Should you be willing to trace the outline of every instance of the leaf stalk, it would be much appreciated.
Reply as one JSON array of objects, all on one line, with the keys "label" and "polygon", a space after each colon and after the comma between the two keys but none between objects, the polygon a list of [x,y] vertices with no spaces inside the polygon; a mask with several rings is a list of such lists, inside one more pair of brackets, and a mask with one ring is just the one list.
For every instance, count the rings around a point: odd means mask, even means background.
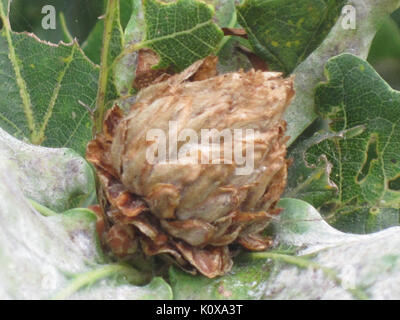
[{"label": "leaf stalk", "polygon": [[99,79],[99,85],[97,95],[96,104],[96,108],[94,114],[94,123],[93,134],[101,133],[103,124],[106,107],[106,93],[108,82],[108,78],[110,70],[108,66],[109,64],[109,50],[111,41],[113,22],[113,15],[116,10],[119,10],[119,0],[108,0],[107,5],[105,18],[104,23],[103,43],[102,47],[101,58],[101,65]]}]

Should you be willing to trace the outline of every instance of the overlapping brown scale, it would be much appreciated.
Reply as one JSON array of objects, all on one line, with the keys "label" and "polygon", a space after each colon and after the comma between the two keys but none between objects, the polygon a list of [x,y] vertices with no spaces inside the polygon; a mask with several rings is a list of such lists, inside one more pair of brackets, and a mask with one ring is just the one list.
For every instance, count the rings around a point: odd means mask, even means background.
[{"label": "overlapping brown scale", "polygon": [[[272,140],[269,148],[264,155],[264,159],[260,163],[265,166],[266,169],[258,179],[256,185],[250,188],[246,200],[242,203],[241,208],[244,211],[257,211],[259,206],[260,199],[264,196],[267,189],[271,189],[270,186],[274,178],[278,172],[284,172],[287,170],[286,153],[286,145],[285,147],[286,138],[282,134],[282,126],[278,126],[273,129]],[[264,207],[261,210],[269,211],[270,207]],[[286,180],[282,181],[285,185]]]},{"label": "overlapping brown scale", "polygon": [[124,185],[110,174],[98,168],[97,172],[100,181],[104,189],[107,199],[111,205],[121,211],[124,216],[129,218],[138,216],[141,213],[149,210],[145,202],[139,197],[129,192]]},{"label": "overlapping brown scale", "polygon": [[137,250],[138,244],[138,240],[135,234],[135,230],[127,225],[118,224],[114,224],[108,231],[105,237],[105,241],[114,254],[118,257],[122,258],[135,253]]},{"label": "overlapping brown scale", "polygon": [[242,225],[237,225],[232,224],[226,231],[223,235],[220,236],[215,238],[211,241],[210,240],[210,245],[217,246],[226,246],[232,243],[238,238],[240,233],[242,229]]},{"label": "overlapping brown scale", "polygon": [[205,58],[203,62],[195,73],[190,79],[192,81],[200,81],[208,79],[217,75],[217,68],[218,58],[215,56],[210,56],[206,58]]},{"label": "overlapping brown scale", "polygon": [[139,89],[143,89],[152,84],[166,80],[172,74],[171,70],[165,69],[153,69],[152,67],[158,64],[159,59],[156,53],[149,49],[139,49],[137,57],[137,65],[135,79],[133,85],[134,88]]},{"label": "overlapping brown scale", "polygon": [[148,256],[161,255],[166,258],[173,263],[179,266],[186,271],[193,274],[196,274],[196,268],[188,262],[176,248],[176,247],[169,243],[161,245],[157,245],[149,239],[142,236],[140,240],[143,252]]},{"label": "overlapping brown scale", "polygon": [[275,174],[271,182],[262,198],[258,202],[256,206],[256,210],[269,210],[269,213],[275,215],[279,214],[280,210],[273,209],[279,200],[281,195],[284,191],[286,187],[287,175],[287,167],[291,162],[286,160],[286,165],[279,171]]},{"label": "overlapping brown scale", "polygon": [[[235,215],[236,215],[236,211],[232,212],[226,216],[220,218],[213,222],[213,225],[216,229],[211,240],[210,239],[209,244],[216,246],[227,245],[226,241],[223,241],[223,239],[226,239],[225,235],[228,234],[228,235],[232,235],[232,229],[230,229],[233,223]],[[229,243],[232,242],[231,240]]]},{"label": "overlapping brown scale", "polygon": [[237,241],[240,245],[247,249],[251,251],[264,251],[271,247],[273,243],[273,241],[271,238],[265,237],[258,235],[248,234],[250,235],[243,236],[238,238]]},{"label": "overlapping brown scale", "polygon": [[[237,243],[249,250],[265,250],[272,244],[272,240],[261,233],[280,210],[275,207],[286,184],[287,167],[285,138],[286,124],[281,118],[293,95],[293,79],[282,79],[279,73],[241,72],[215,77],[216,57],[211,57],[205,60],[197,62],[181,73],[173,76],[165,81],[146,78],[141,84],[149,85],[148,81],[157,83],[142,90],[127,117],[117,105],[107,112],[102,133],[89,143],[87,150],[87,159],[95,166],[101,186],[100,195],[104,195],[101,211],[97,212],[99,218],[98,229],[109,248],[119,257],[131,254],[139,248],[147,255],[160,255],[167,256],[189,273],[197,271],[210,278],[222,275],[229,271],[233,263],[229,248],[230,244]],[[234,175],[235,165],[214,165],[206,167],[200,165],[184,166],[155,167],[145,162],[145,147],[144,134],[154,120],[148,121],[150,114],[161,127],[172,118],[186,124],[195,131],[208,126],[219,129],[251,126],[262,133],[255,141],[255,166],[258,170],[246,177]],[[160,112],[156,114],[147,111],[149,105],[156,105]],[[131,160],[140,167],[139,175],[135,174],[136,167],[131,166]],[[197,95],[204,96],[206,103],[202,106]],[[198,104],[197,109],[190,109],[193,101]],[[215,95],[210,100],[209,93]]]},{"label": "overlapping brown scale", "polygon": [[102,133],[105,137],[106,142],[112,142],[114,138],[116,129],[119,124],[123,118],[124,117],[124,113],[122,109],[115,105],[115,106],[108,110],[107,111],[103,125],[103,129]]},{"label": "overlapping brown scale", "polygon": [[214,235],[217,229],[209,223],[196,219],[190,219],[181,221],[177,220],[171,221],[161,220],[161,226],[172,236],[176,238],[184,240],[187,243],[193,246],[199,246],[206,245]]},{"label": "overlapping brown scale", "polygon": [[117,106],[115,106],[107,111],[103,125],[103,129],[102,133],[97,134],[95,139],[90,141],[87,146],[86,153],[86,159],[96,167],[96,169],[100,170],[101,175],[106,175],[104,179],[108,180],[110,175],[117,179],[118,175],[114,169],[112,165],[111,152],[111,146],[115,132],[116,128],[123,117],[123,111]]},{"label": "overlapping brown scale", "polygon": [[86,159],[91,163],[97,168],[102,170],[116,177],[116,173],[111,163],[111,158],[110,150],[111,146],[110,142],[106,142],[104,135],[97,135],[96,139],[89,142],[87,147],[86,154]]},{"label": "overlapping brown scale", "polygon": [[216,247],[210,246],[203,248],[199,248],[193,247],[188,245],[183,242],[176,242],[175,244],[177,248],[184,258],[193,266],[204,275],[211,278],[225,274],[230,270],[233,264],[229,250],[228,246],[224,246]]},{"label": "overlapping brown scale", "polygon": [[169,240],[167,235],[163,231],[154,220],[154,216],[153,218],[149,213],[148,215],[142,214],[141,216],[135,217],[132,221],[132,225],[134,225],[142,234],[146,236],[157,246],[166,244]]},{"label": "overlapping brown scale", "polygon": [[104,215],[103,210],[100,205],[92,205],[88,207],[88,209],[94,212],[97,218],[96,223],[96,231],[99,236],[100,241],[103,246],[105,243],[105,238],[107,234],[109,227],[106,220]]}]

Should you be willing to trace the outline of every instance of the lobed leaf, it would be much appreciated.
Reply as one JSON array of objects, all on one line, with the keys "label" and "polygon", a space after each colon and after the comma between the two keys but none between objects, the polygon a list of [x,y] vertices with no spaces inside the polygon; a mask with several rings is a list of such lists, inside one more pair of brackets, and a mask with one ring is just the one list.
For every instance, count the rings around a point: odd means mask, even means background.
[{"label": "lobed leaf", "polygon": [[324,80],[324,76],[323,72],[325,63],[331,58],[342,53],[350,53],[356,55],[361,58],[366,59],[372,42],[377,31],[386,17],[400,5],[400,0],[383,0],[379,1],[371,0],[349,0],[346,5],[350,5],[354,8],[356,15],[356,29],[349,29],[343,28],[344,19],[346,14],[341,16],[320,46],[313,52],[294,70],[296,95],[291,105],[288,109],[285,115],[285,119],[288,123],[288,129],[287,134],[291,137],[288,143],[290,146],[302,132],[316,120],[317,116],[315,111],[314,96],[315,85]]},{"label": "lobed leaf", "polygon": [[6,159],[14,167],[17,180],[25,196],[55,211],[61,212],[80,205],[95,192],[95,188],[94,177],[92,169],[77,153],[69,149],[53,149],[30,145],[22,142],[12,137],[0,128],[0,159]]},{"label": "lobed leaf", "polygon": [[294,147],[290,149],[288,157],[293,159],[293,163],[288,169],[288,174],[287,185],[284,196],[288,198],[293,198],[300,199],[318,208],[336,196],[338,188],[330,178],[332,169],[332,165],[327,161],[326,157],[321,157],[319,162],[315,164],[310,164],[305,161],[305,156],[308,149],[313,145],[332,136],[332,134],[326,133],[316,133],[312,137],[298,143]]},{"label": "lobed leaf", "polygon": [[69,147],[83,155],[87,141],[91,138],[92,126],[89,111],[83,105],[94,107],[97,87],[98,68],[86,58],[77,43],[67,44],[61,43],[56,45],[40,41],[33,35],[25,33],[18,34],[11,31],[8,16],[8,2],[3,0],[0,4],[0,17],[3,22],[3,27],[0,33],[0,99],[0,126],[19,139],[24,139],[33,143],[54,147]]},{"label": "lobed leaf", "polygon": [[[14,152],[10,149],[15,142],[12,138],[4,142],[2,138],[0,164],[0,299],[168,299],[172,298],[171,290],[164,280],[157,277],[144,287],[131,284],[143,284],[146,279],[134,269],[123,264],[110,264],[100,251],[96,229],[96,216],[88,209],[76,209],[57,214],[49,209],[43,210],[46,216],[42,216],[32,206],[24,194],[33,195],[25,183],[31,184],[35,182],[41,189],[48,180],[58,178],[57,185],[53,182],[47,188],[69,186],[72,182],[81,180],[82,172],[60,166],[59,171],[65,170],[69,175],[60,175],[53,161],[60,160],[62,165],[78,165],[68,156],[63,160],[62,155],[66,150],[48,150],[21,144],[19,149]],[[52,166],[43,177],[37,175],[44,170],[40,165],[48,163]],[[65,190],[50,190],[49,194],[63,194]],[[28,170],[38,168],[39,172]],[[38,163],[34,164],[34,159],[39,159]],[[34,204],[37,209],[41,206]],[[18,158],[14,159],[15,154]]]},{"label": "lobed leaf", "polygon": [[159,55],[160,59],[158,65],[154,68],[166,68],[171,66],[177,71],[181,71],[195,62],[207,56],[214,51],[223,37],[223,33],[213,21],[214,11],[212,7],[200,1],[194,0],[178,0],[172,3],[164,3],[157,0],[143,0],[144,16],[146,23],[146,35],[143,42],[139,44],[140,48],[146,47],[151,49]]},{"label": "lobed leaf", "polygon": [[301,1],[283,0],[246,0],[243,5],[237,6],[238,21],[246,29],[249,39],[249,41],[255,53],[268,62],[271,70],[284,72],[286,74],[290,74],[308,55],[314,51],[325,38],[336,21],[346,0],[305,0]]},{"label": "lobed leaf", "polygon": [[316,104],[322,117],[329,121],[331,130],[337,134],[327,137],[309,148],[305,155],[305,161],[310,164],[317,164],[322,154],[333,167],[329,177],[339,190],[337,196],[329,201],[333,204],[326,213],[334,225],[339,226],[343,230],[362,233],[375,231],[399,224],[400,190],[399,186],[400,168],[400,158],[398,154],[398,142],[400,138],[400,130],[398,122],[400,118],[400,93],[390,88],[368,63],[352,55],[344,54],[330,60],[326,66],[326,74],[329,81],[318,86],[316,92]]},{"label": "lobed leaf", "polygon": [[329,226],[312,206],[300,200],[290,199],[282,199],[278,205],[285,209],[273,226],[280,246],[271,251],[256,253],[244,253],[237,257],[232,272],[225,276],[212,280],[199,276],[189,276],[175,269],[170,270],[171,285],[176,299],[268,299],[371,299],[397,299],[400,295],[400,290],[392,284],[400,280],[400,227],[391,228],[371,235],[356,235],[343,233]]}]

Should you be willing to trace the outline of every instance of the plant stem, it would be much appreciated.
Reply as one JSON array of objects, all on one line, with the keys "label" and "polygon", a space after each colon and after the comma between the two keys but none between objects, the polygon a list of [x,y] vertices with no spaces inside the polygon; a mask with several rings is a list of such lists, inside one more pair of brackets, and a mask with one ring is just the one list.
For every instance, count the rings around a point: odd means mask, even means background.
[{"label": "plant stem", "polygon": [[72,279],[66,287],[56,294],[53,298],[55,300],[62,300],[66,299],[84,287],[91,285],[98,281],[109,277],[116,273],[116,275],[120,274],[124,275],[130,282],[137,285],[141,285],[145,283],[148,279],[136,270],[128,266],[121,264],[113,264],[111,265],[107,265],[99,268],[79,275]]},{"label": "plant stem", "polygon": [[34,201],[35,200],[28,199],[28,201],[32,207],[42,215],[45,216],[45,217],[58,215],[57,213],[46,207]]},{"label": "plant stem", "polygon": [[105,113],[106,105],[105,106],[106,98],[106,94],[108,81],[109,71],[109,50],[110,46],[113,23],[113,15],[115,11],[119,9],[119,0],[107,0],[107,6],[106,13],[104,23],[104,28],[102,49],[101,56],[101,65],[99,79],[99,85],[97,94],[96,105],[96,109],[94,113],[94,135],[102,131],[102,127]]}]

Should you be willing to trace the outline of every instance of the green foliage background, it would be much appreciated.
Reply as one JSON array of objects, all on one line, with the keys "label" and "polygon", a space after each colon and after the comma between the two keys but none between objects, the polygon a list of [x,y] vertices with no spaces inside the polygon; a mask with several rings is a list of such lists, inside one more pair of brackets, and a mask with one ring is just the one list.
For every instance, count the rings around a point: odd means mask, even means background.
[{"label": "green foliage background", "polygon": [[41,39],[56,43],[65,39],[59,18],[57,18],[57,26],[55,30],[44,30],[41,25],[41,21],[44,15],[41,12],[41,8],[46,5],[53,5],[58,13],[62,12],[65,16],[68,27],[72,35],[78,39],[81,44],[86,39],[98,19],[97,18],[103,14],[104,8],[104,1],[100,0],[36,0],[32,1],[28,0],[16,0],[12,2],[11,15],[10,19],[13,30],[18,32],[23,31],[33,32]]},{"label": "green foliage background", "polygon": [[[0,259],[0,283],[9,293],[17,286],[16,297],[48,298],[48,291],[38,289],[46,272],[40,263],[40,256],[49,256],[47,268],[57,280],[51,298],[103,298],[119,296],[123,299],[166,298],[246,299],[315,298],[379,298],[400,296],[400,292],[384,289],[386,279],[400,279],[400,236],[397,228],[388,228],[399,225],[398,130],[398,93],[389,88],[374,70],[394,89],[400,88],[400,9],[386,18],[375,38],[366,61],[369,42],[376,30],[373,19],[384,17],[389,11],[370,1],[367,6],[382,10],[366,15],[366,23],[354,32],[330,31],[345,0],[305,0],[301,3],[294,0],[247,0],[238,10],[238,20],[250,36],[249,41],[223,37],[218,27],[238,27],[233,0],[203,0],[208,4],[216,6],[216,18],[212,18],[213,10],[199,3],[188,0],[162,7],[156,1],[146,0],[147,6],[154,4],[154,12],[162,10],[183,16],[196,6],[201,6],[206,29],[198,39],[211,50],[202,50],[200,58],[218,50],[223,71],[234,71],[246,64],[233,51],[233,41],[248,47],[270,63],[271,67],[296,76],[296,98],[289,111],[289,134],[294,136],[288,155],[296,160],[289,172],[288,190],[279,205],[284,209],[279,221],[272,223],[271,230],[278,240],[279,246],[268,252],[243,254],[236,258],[234,270],[226,276],[214,279],[190,275],[171,267],[165,279],[139,275],[134,268],[103,257],[94,229],[95,216],[87,209],[68,209],[90,205],[95,197],[93,172],[80,155],[67,149],[49,149],[29,145],[14,138],[52,147],[68,147],[83,155],[86,143],[92,134],[89,111],[83,108],[101,104],[106,109],[118,96],[120,105],[133,92],[131,85],[135,68],[129,49],[152,48],[164,59],[177,39],[186,44],[192,42],[192,49],[183,60],[163,59],[164,66],[181,70],[198,58],[198,43],[192,38],[199,25],[194,19],[173,23],[167,20],[162,31],[158,26],[146,34],[143,20],[151,30],[152,10],[144,20],[135,18],[141,2],[122,0],[108,10],[107,19],[97,19],[105,13],[106,0],[13,0],[11,7],[11,32],[4,27],[0,45],[0,64],[8,86],[0,87],[0,103],[12,120],[20,106],[32,108],[36,124],[44,124],[43,131],[33,130],[20,121],[17,125],[26,130],[19,135],[5,124],[0,131],[0,194],[4,199],[0,204],[0,247],[5,253]],[[32,253],[29,273],[37,275],[28,286],[32,291],[18,292],[27,279],[14,272],[11,278],[7,276],[10,260],[18,269],[28,262],[13,254],[25,250]],[[43,5],[53,5],[58,13],[56,30],[44,30],[41,25]],[[76,45],[51,46],[15,32],[30,31],[41,39],[56,43],[76,38],[84,52]],[[72,244],[75,255],[69,260],[79,266],[73,270],[63,265],[63,254]],[[62,123],[68,116],[81,121],[63,136]],[[356,271],[353,286],[343,284],[348,266]],[[337,126],[345,113],[350,112],[346,126],[328,128],[328,120],[334,120]],[[33,226],[23,239],[18,238],[22,224],[20,220]],[[103,30],[109,30],[109,44],[102,49]],[[313,6],[324,12],[325,20],[311,13]],[[351,195],[343,192],[342,180],[350,185]],[[78,233],[84,237],[71,243],[70,236]],[[89,254],[79,246],[85,241],[89,244]],[[386,123],[375,125],[384,112]],[[19,100],[18,85],[26,101]],[[58,66],[57,71],[46,69],[47,65]],[[357,42],[366,35],[371,36],[368,41]],[[285,64],[273,64],[275,56]],[[362,107],[368,112],[351,112]],[[363,174],[357,183],[354,174]],[[251,23],[256,15],[261,23]],[[288,46],[294,40],[298,49]],[[371,96],[359,95],[365,89]],[[273,33],[263,38],[270,27]],[[278,46],[282,38],[287,46]],[[302,33],[304,19],[307,31]],[[341,54],[350,50],[355,55]],[[73,111],[65,116],[62,110]],[[107,277],[108,283],[99,282]],[[369,176],[364,184],[359,182]],[[376,234],[365,234],[383,230]]]},{"label": "green foliage background", "polygon": [[[11,17],[11,23],[14,31],[26,31],[35,33],[41,39],[57,43],[59,41],[66,40],[58,17],[56,30],[44,30],[41,26],[41,20],[43,16],[40,11],[43,6],[48,4],[53,5],[58,13],[63,12],[69,30],[72,36],[77,38],[82,45],[98,20],[97,18],[104,13],[104,0],[14,0],[12,4]],[[400,54],[400,8],[388,17],[373,41],[368,60],[385,80],[395,89],[400,89]],[[130,13],[126,12],[125,16],[122,10],[122,24],[126,24],[129,18]]]}]

